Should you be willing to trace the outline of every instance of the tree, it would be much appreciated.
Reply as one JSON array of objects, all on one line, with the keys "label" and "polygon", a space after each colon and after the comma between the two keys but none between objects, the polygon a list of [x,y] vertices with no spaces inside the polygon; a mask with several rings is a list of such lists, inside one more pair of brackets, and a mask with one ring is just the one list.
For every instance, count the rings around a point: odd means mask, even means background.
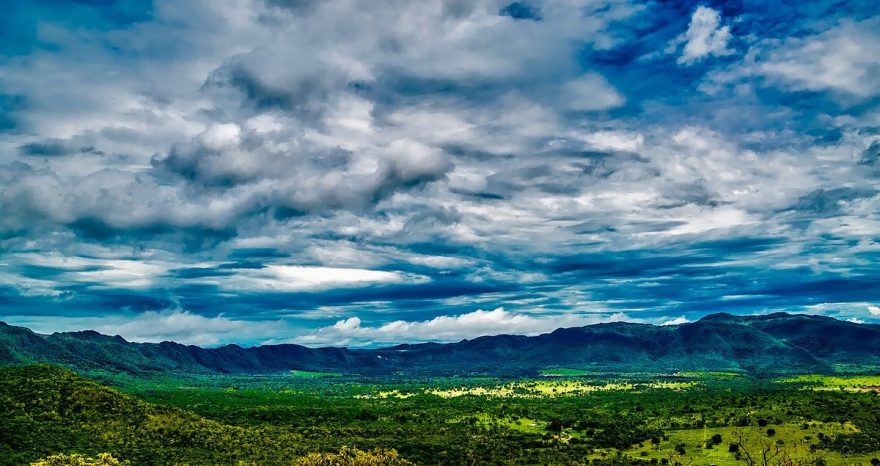
[{"label": "tree", "polygon": [[736,445],[736,459],[744,463],[748,466],[824,466],[825,462],[823,458],[819,457],[814,457],[806,459],[794,459],[784,447],[784,443],[777,442],[772,444],[764,440],[760,440],[760,447],[759,451],[750,451],[746,446],[746,440],[742,432],[734,432],[734,435],[737,439],[737,443],[731,445],[731,452],[733,452],[734,445]]},{"label": "tree", "polygon": [[47,457],[31,463],[31,466],[119,466],[126,463],[121,463],[109,453],[100,453],[96,459],[79,454],[61,454],[51,455]]},{"label": "tree", "polygon": [[337,453],[312,453],[296,462],[296,466],[411,466],[412,463],[399,457],[395,450],[385,450],[377,449],[370,451],[364,451],[354,448],[344,447]]},{"label": "tree", "polygon": [[553,432],[561,432],[563,428],[563,424],[561,420],[557,419],[554,419],[549,422],[547,426],[547,430]]}]

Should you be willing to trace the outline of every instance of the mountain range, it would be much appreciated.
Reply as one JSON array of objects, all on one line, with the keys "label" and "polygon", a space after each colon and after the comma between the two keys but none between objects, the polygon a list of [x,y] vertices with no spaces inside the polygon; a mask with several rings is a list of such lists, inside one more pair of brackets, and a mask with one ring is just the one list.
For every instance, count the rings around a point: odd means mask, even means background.
[{"label": "mountain range", "polygon": [[386,374],[398,372],[425,374],[475,374],[510,375],[533,374],[550,366],[620,372],[643,371],[735,371],[755,374],[831,372],[836,365],[878,365],[880,361],[880,325],[851,323],[828,317],[781,313],[751,316],[738,316],[720,313],[709,315],[695,322],[664,326],[617,322],[562,329],[536,336],[507,335],[487,336],[451,343],[408,344],[375,349],[313,348],[292,344],[266,345],[245,348],[234,344],[215,348],[205,348],[171,342],[153,343],[132,343],[119,336],[107,336],[94,331],[63,332],[46,335],[0,322],[0,364],[51,363],[79,370],[105,370],[129,373],[256,374],[276,373],[292,370],[340,372],[350,374]]}]

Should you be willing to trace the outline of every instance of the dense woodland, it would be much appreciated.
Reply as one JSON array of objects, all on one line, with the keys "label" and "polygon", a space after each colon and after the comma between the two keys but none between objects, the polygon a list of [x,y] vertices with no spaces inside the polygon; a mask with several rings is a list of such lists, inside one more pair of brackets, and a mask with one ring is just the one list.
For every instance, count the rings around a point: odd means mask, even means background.
[{"label": "dense woodland", "polygon": [[880,453],[880,398],[874,390],[811,390],[802,383],[785,383],[741,377],[698,376],[700,382],[683,389],[651,388],[650,383],[593,392],[583,396],[438,396],[424,392],[424,387],[490,386],[508,381],[473,378],[434,379],[319,377],[168,377],[136,378],[119,374],[88,374],[102,383],[48,364],[0,368],[0,464],[17,465],[42,460],[49,465],[53,455],[83,455],[80,460],[111,455],[113,460],[131,464],[332,464],[420,464],[703,464],[698,456],[711,449],[727,464],[871,464]]}]

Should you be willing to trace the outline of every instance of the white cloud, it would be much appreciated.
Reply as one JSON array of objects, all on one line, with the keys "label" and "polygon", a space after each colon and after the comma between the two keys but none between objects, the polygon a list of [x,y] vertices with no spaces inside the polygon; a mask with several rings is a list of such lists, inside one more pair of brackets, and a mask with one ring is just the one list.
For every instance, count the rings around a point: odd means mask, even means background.
[{"label": "white cloud", "polygon": [[[27,265],[51,268],[61,271],[58,276],[52,277],[52,281],[46,280],[39,280],[45,284],[81,284],[96,289],[104,288],[113,289],[144,289],[156,286],[174,265],[164,261],[153,259],[114,259],[74,256],[65,256],[55,253],[38,254],[30,253],[26,253],[13,256],[19,262]],[[30,283],[24,278],[16,278],[24,285],[37,285],[40,283]]]},{"label": "white cloud", "polygon": [[575,137],[588,143],[591,147],[599,150],[626,151],[634,152],[642,148],[644,141],[644,136],[639,133],[632,133],[620,131],[600,131],[595,133],[583,134],[574,134]]},{"label": "white cloud", "polygon": [[858,324],[864,324],[865,322],[864,320],[853,317],[846,319],[847,322]]},{"label": "white cloud", "polygon": [[661,326],[666,326],[686,324],[691,322],[689,319],[684,316],[680,316],[673,319],[666,320],[660,323]]},{"label": "white cloud", "polygon": [[625,100],[623,96],[601,76],[597,74],[590,73],[568,82],[563,87],[561,95],[565,106],[572,110],[579,111],[593,111],[604,110],[618,107],[624,104]]},{"label": "white cloud", "polygon": [[222,289],[231,291],[286,292],[324,290],[333,288],[356,287],[385,284],[402,283],[418,283],[427,281],[428,277],[397,272],[350,268],[341,268],[310,266],[280,265],[269,265],[258,269],[238,269],[231,275],[201,280],[204,283],[216,285]]},{"label": "white cloud", "polygon": [[436,317],[430,320],[420,321],[407,321],[401,320],[390,322],[377,326],[363,326],[360,318],[354,317],[338,321],[334,325],[322,328],[311,334],[296,338],[294,342],[311,346],[334,345],[365,346],[364,345],[430,341],[449,342],[486,335],[513,334],[534,335],[549,332],[558,328],[580,326],[604,322],[631,320],[623,312],[605,316],[580,314],[546,315],[532,315],[510,312],[500,307],[490,311],[479,310],[466,314]]},{"label": "white cloud", "polygon": [[859,22],[844,21],[836,27],[815,35],[802,38],[792,37],[778,43],[770,43],[765,46],[767,51],[757,57],[751,72],[763,75],[772,81],[781,82],[796,90],[834,90],[860,97],[869,97],[880,92],[880,80],[877,76],[880,71],[880,56],[877,52],[877,46],[880,42],[880,18]]},{"label": "white cloud", "polygon": [[731,49],[726,48],[730,37],[730,27],[726,25],[722,26],[720,13],[716,10],[700,5],[693,13],[687,30],[682,39],[687,41],[678,60],[679,64],[689,65],[701,60],[710,55],[721,56],[733,53]]},{"label": "white cloud", "polygon": [[869,305],[868,304],[867,309],[869,313],[876,316],[880,316],[880,306],[873,305]]}]

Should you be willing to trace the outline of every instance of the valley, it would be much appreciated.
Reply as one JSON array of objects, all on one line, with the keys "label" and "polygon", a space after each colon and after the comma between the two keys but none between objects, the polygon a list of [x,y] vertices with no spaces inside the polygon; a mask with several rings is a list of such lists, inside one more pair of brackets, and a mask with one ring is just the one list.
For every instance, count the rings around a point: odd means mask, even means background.
[{"label": "valley", "polygon": [[716,313],[697,322],[675,325],[609,324],[563,329],[537,336],[489,336],[447,344],[432,343],[368,349],[314,348],[292,345],[204,348],[173,343],[136,343],[91,331],[41,335],[21,327],[0,325],[0,465],[41,464],[107,465],[112,464],[266,465],[576,465],[805,465],[880,465],[880,370],[877,366],[880,327],[811,316],[783,314],[737,317]]},{"label": "valley", "polygon": [[350,374],[304,376],[301,372],[258,375],[167,375],[139,376],[98,370],[80,375],[47,364],[0,368],[0,440],[1,464],[25,464],[54,453],[75,453],[96,457],[104,452],[131,464],[296,464],[310,453],[329,454],[353,447],[362,452],[396,452],[397,458],[417,464],[632,464],[709,465],[766,464],[758,458],[768,454],[773,465],[874,465],[880,455],[880,395],[863,387],[878,377],[871,375],[806,375],[795,377],[756,378],[746,374],[712,373],[615,373],[529,378],[410,376],[403,374],[376,377]]}]

